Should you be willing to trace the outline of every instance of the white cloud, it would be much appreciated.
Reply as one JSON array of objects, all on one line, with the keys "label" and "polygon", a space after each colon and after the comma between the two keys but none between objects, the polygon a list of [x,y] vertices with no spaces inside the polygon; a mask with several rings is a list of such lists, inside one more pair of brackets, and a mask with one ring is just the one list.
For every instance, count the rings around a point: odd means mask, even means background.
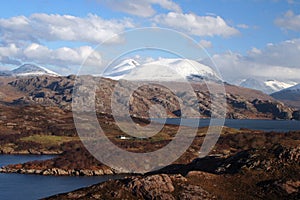
[{"label": "white cloud", "polygon": [[280,27],[287,30],[300,31],[300,13],[299,15],[295,15],[293,11],[289,10],[282,17],[278,18],[275,20],[275,24]]},{"label": "white cloud", "polygon": [[17,65],[21,64],[21,62],[13,58],[15,56],[19,53],[19,50],[15,44],[10,44],[7,46],[1,46],[0,49],[0,63],[7,64]]},{"label": "white cloud", "polygon": [[[35,43],[33,43],[24,47],[18,47],[14,44],[10,44],[9,46],[0,48],[0,63],[5,64],[21,64],[20,59],[22,63],[27,62],[33,62],[41,65],[48,66],[50,65],[55,66],[59,66],[58,70],[65,70],[69,66],[80,66],[83,62],[86,57],[89,56],[85,63],[86,66],[97,67],[101,66],[101,56],[99,52],[95,52],[91,47],[87,46],[82,46],[77,48],[73,48],[64,47],[56,49],[49,49],[48,47]],[[3,51],[6,54],[2,54]]]},{"label": "white cloud", "polygon": [[9,44],[8,46],[4,46],[0,47],[0,57],[10,57],[8,56],[16,55],[17,54],[19,49],[17,47],[15,44]]},{"label": "white cloud", "polygon": [[[300,38],[296,39],[290,40],[287,40],[277,44],[267,44],[267,46],[263,49],[259,51],[252,51],[248,53],[248,58],[251,62],[251,60],[255,60],[257,62],[269,65],[276,65],[285,67],[296,68],[300,68]],[[300,74],[299,77],[300,79]]]},{"label": "white cloud", "polygon": [[269,44],[263,49],[252,48],[247,55],[241,55],[237,53],[227,52],[228,53],[214,55],[212,58],[219,68],[222,75],[225,80],[233,83],[244,78],[255,77],[266,79],[293,80],[300,81],[300,39],[295,39],[293,40],[289,40],[276,44]]},{"label": "white cloud", "polygon": [[134,15],[142,17],[148,17],[153,16],[156,12],[153,7],[155,4],[167,10],[179,12],[181,12],[181,10],[180,6],[171,0],[142,0],[144,1],[138,0],[98,0],[99,2],[103,2],[107,5],[111,7],[112,9]]},{"label": "white cloud", "polygon": [[200,40],[199,44],[204,48],[211,48],[212,46],[212,45],[211,41],[204,40]]},{"label": "white cloud", "polygon": [[182,31],[186,32],[193,35],[200,36],[213,36],[217,35],[221,36],[226,37],[238,34],[239,32],[238,30],[230,26],[226,23],[224,19],[219,16],[199,16],[191,13],[189,14],[178,13],[172,12],[167,13],[169,14],[161,14],[154,17],[153,21],[158,24],[163,25]]},{"label": "white cloud", "polygon": [[[6,42],[6,43],[20,41],[24,41],[39,42],[40,40],[53,41],[74,41],[95,43],[99,43],[104,41],[127,28],[132,28],[134,26],[130,19],[114,20],[105,20],[96,15],[89,14],[87,17],[83,18],[67,15],[49,14],[39,13],[37,14],[33,14],[29,17],[21,16],[14,17],[6,19],[0,19],[0,32],[2,40]],[[117,41],[113,41],[116,42],[121,38],[115,37]]]},{"label": "white cloud", "polygon": [[78,48],[74,48],[74,49],[66,47],[60,48],[53,50],[41,45],[34,43],[33,43],[23,50],[21,56],[23,56],[26,58],[23,60],[32,60],[39,63],[43,64],[47,64],[58,65],[58,64],[66,66],[73,65],[79,65],[83,62],[87,55],[92,54],[92,55],[87,62],[91,65],[96,66],[100,64],[101,64],[101,57],[99,53],[93,53],[93,49],[91,47],[87,46],[83,46]]}]

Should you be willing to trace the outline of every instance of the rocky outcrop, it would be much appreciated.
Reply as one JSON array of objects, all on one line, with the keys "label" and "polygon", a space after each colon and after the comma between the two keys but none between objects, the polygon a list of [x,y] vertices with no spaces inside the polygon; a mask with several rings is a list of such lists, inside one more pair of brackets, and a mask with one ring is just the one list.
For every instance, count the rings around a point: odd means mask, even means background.
[{"label": "rocky outcrop", "polygon": [[236,173],[243,169],[250,169],[270,171],[278,170],[278,168],[282,168],[286,165],[300,165],[300,146],[289,148],[284,147],[279,144],[275,144],[271,149],[267,151],[257,150],[253,149],[240,152],[228,158],[224,159],[214,172],[219,173]]},{"label": "rocky outcrop", "polygon": [[[137,178],[133,178],[126,186],[131,192],[135,196],[142,199],[178,199],[176,198],[183,199],[215,199],[215,197],[201,187],[194,185],[189,185],[185,183],[187,183],[187,179],[180,175],[172,175],[172,176],[164,174],[155,175],[149,176],[142,178],[141,177]],[[175,188],[181,187],[180,191],[175,191]]]},{"label": "rocky outcrop", "polygon": [[269,173],[280,171],[288,166],[294,167],[295,166],[300,166],[300,146],[292,147],[288,148],[283,146],[279,144],[274,144],[271,148],[265,149],[251,149],[240,151],[234,154],[230,154],[230,150],[227,154],[212,154],[203,158],[196,158],[191,162],[185,165],[181,164],[177,164],[166,166],[166,167],[155,172],[150,172],[150,174],[157,173],[166,173],[168,174],[179,173],[183,175],[186,175],[190,173],[190,171],[202,171],[220,175],[221,174],[236,174],[245,171],[253,170],[262,171]]},{"label": "rocky outcrop", "polygon": [[258,186],[262,188],[263,191],[267,194],[270,199],[284,199],[295,200],[300,198],[300,180],[295,180],[291,179],[287,180],[280,179],[282,180],[268,180],[257,183]]},{"label": "rocky outcrop", "polygon": [[152,199],[156,197],[162,199],[173,199],[171,194],[175,189],[172,181],[170,177],[164,174],[160,174],[162,175],[156,175],[143,178],[143,179],[139,178],[135,178],[128,183],[127,186],[132,192],[134,196],[140,197],[144,199]]},{"label": "rocky outcrop", "polygon": [[298,110],[299,111],[294,111],[292,114],[293,119],[298,120],[300,120],[300,111]]},{"label": "rocky outcrop", "polygon": [[107,168],[94,170],[88,169],[67,169],[69,170],[57,168],[43,169],[27,169],[15,167],[11,168],[9,165],[8,167],[4,167],[0,168],[0,173],[11,173],[30,174],[46,175],[63,176],[95,176],[110,175],[115,174],[113,170]]},{"label": "rocky outcrop", "polygon": [[94,158],[82,145],[83,144],[73,142],[65,147],[66,151],[59,155],[51,159],[47,160],[33,161],[21,164],[14,164],[6,166],[0,168],[0,173],[10,173],[33,174],[47,175],[64,176],[95,176],[117,174],[114,170],[104,165]]},{"label": "rocky outcrop", "polygon": [[1,147],[0,148],[0,154],[14,154],[21,155],[25,154],[25,155],[29,154],[36,155],[57,155],[63,153],[63,151],[59,150],[55,150],[37,149],[30,149],[16,150],[15,148],[7,146],[3,146]]},{"label": "rocky outcrop", "polygon": [[276,185],[282,188],[286,193],[290,194],[295,193],[299,193],[300,191],[300,180],[295,181],[293,180],[287,180],[289,181],[279,182],[275,182],[275,186]]},{"label": "rocky outcrop", "polygon": [[257,110],[258,112],[265,113],[271,113],[275,120],[276,119],[285,119],[285,120],[294,118],[293,117],[292,114],[293,114],[293,110],[292,109],[285,106],[281,103],[268,101],[264,101],[256,99],[252,102],[252,103]]},{"label": "rocky outcrop", "polygon": [[[80,199],[84,198],[89,199],[161,199],[166,200],[185,199],[183,200],[203,199],[207,200],[212,199],[216,199],[216,197],[205,190],[201,187],[196,185],[191,184],[187,184],[188,180],[180,175],[172,175],[161,174],[157,175],[153,175],[144,177],[131,177],[120,180],[114,181],[110,181],[100,184],[95,185],[87,188],[47,198],[45,199]],[[108,188],[111,188],[113,185],[113,190],[109,190]]]},{"label": "rocky outcrop", "polygon": [[26,78],[21,78],[9,83],[11,85],[28,94],[28,95],[14,101],[15,104],[25,104],[36,103],[44,105],[50,105],[55,106],[59,105],[62,108],[71,109],[71,105],[73,88],[75,76],[71,76],[63,77],[39,76],[32,77]]}]

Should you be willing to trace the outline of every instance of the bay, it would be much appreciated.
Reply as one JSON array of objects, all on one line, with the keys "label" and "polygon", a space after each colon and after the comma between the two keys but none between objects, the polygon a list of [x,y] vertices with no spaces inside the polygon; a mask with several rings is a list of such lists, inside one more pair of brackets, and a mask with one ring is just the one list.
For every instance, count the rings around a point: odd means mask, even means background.
[{"label": "bay", "polygon": [[[122,176],[98,176],[90,177],[54,176],[50,176],[36,175],[24,174],[4,173],[0,173],[0,200],[25,200],[38,199],[60,193],[68,192],[73,190],[92,185],[98,183],[106,181],[110,179],[117,179]],[[34,155],[0,155],[0,167],[5,165],[12,164],[22,163],[35,160],[43,160],[48,159],[54,156]]]}]

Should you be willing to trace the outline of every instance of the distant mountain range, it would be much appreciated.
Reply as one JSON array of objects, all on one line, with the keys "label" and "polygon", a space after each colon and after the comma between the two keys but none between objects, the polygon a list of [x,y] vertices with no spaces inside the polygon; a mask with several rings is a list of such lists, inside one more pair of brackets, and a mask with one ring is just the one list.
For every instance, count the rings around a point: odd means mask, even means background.
[{"label": "distant mountain range", "polygon": [[[125,79],[124,83],[133,84],[132,80],[148,80],[171,81],[178,90],[185,90],[184,85],[182,81],[193,81],[193,88],[197,95],[201,117],[206,118],[210,117],[211,113],[210,108],[210,94],[205,81],[212,81],[212,84],[218,83],[222,81],[216,73],[209,67],[193,60],[183,59],[160,59],[156,61],[141,64],[131,58],[112,65],[112,66],[101,75],[111,79],[106,79],[96,76],[88,76],[88,79],[93,79],[97,82],[101,82],[97,107],[101,112],[111,114],[110,108],[111,104],[110,98],[117,79],[121,82]],[[11,102],[16,105],[39,104],[57,106],[63,109],[71,109],[72,95],[73,87],[75,80],[75,75],[66,76],[62,76],[45,68],[30,64],[25,64],[11,71],[2,72],[3,76],[10,76],[1,78],[3,88],[0,88],[0,100]],[[232,85],[224,83],[226,91],[227,109],[227,118],[240,119],[300,119],[300,111],[298,116],[295,109],[292,109],[275,100],[280,98],[276,95],[270,96],[260,91]],[[177,117],[181,115],[181,110],[177,101],[173,93],[163,87],[153,85],[149,85],[137,93],[142,97],[137,99],[132,105],[131,110],[132,115],[147,118],[148,114],[147,108],[154,104],[160,103],[166,110],[169,117]],[[263,83],[276,90],[288,85],[274,80],[270,80]],[[194,101],[190,98],[189,93],[177,92],[181,95],[187,95],[186,99],[192,100],[185,105],[194,105]],[[291,91],[298,93],[300,98],[300,86],[295,88]],[[124,95],[119,93],[116,99],[122,99]],[[90,87],[85,89],[89,91]],[[283,95],[285,98],[289,95]],[[246,85],[250,87],[254,85]],[[252,83],[258,83],[253,81]],[[121,108],[116,110],[122,110]]]},{"label": "distant mountain range", "polygon": [[[173,81],[184,80],[194,81],[209,80],[216,80],[221,81],[220,77],[209,67],[196,61],[187,59],[168,59],[164,58],[159,60],[141,64],[133,59],[128,59],[124,60],[112,67],[105,71],[101,76],[115,80],[124,79],[133,80],[137,79],[150,80]],[[43,67],[32,64],[25,64],[13,70],[9,71],[0,71],[0,76],[39,76],[43,75],[54,76],[61,76],[54,72]]]},{"label": "distant mountain range", "polygon": [[243,81],[239,84],[239,86],[247,88],[255,89],[263,92],[267,94],[268,94],[275,99],[280,101],[287,105],[297,109],[300,109],[300,85],[295,82],[289,81],[286,82],[274,80],[269,80],[265,81],[256,79],[252,79],[250,78]]},{"label": "distant mountain range", "polygon": [[[176,58],[172,59],[168,58],[160,58],[160,59],[142,64],[133,59],[129,59],[123,60],[119,63],[105,71],[101,76],[115,80],[126,79],[131,80],[135,80],[139,79],[144,80],[179,81],[207,81],[222,81],[222,79],[217,75],[213,69],[197,61],[193,60]],[[276,80],[264,80],[249,78],[242,81],[238,86],[258,90],[270,95],[276,99],[281,100],[289,105],[295,106],[300,108],[300,103],[296,102],[300,100],[300,86],[296,82],[288,81],[285,82]],[[0,71],[0,76],[14,76],[18,77],[25,76],[40,76],[44,75],[51,76],[60,76],[60,75],[44,67],[31,64],[24,64],[10,71]]]},{"label": "distant mountain range", "polygon": [[300,84],[298,84],[296,85],[271,94],[272,97],[281,101],[290,106],[300,109]]},{"label": "distant mountain range", "polygon": [[17,68],[10,71],[0,71],[0,76],[40,76],[44,75],[53,76],[60,76],[60,75],[46,68],[32,64],[23,64]]},{"label": "distant mountain range", "polygon": [[267,94],[271,94],[279,91],[293,86],[297,84],[296,82],[291,82],[293,81],[286,82],[275,80],[262,80],[250,78],[242,81],[239,85],[239,86],[254,89],[259,90]]}]

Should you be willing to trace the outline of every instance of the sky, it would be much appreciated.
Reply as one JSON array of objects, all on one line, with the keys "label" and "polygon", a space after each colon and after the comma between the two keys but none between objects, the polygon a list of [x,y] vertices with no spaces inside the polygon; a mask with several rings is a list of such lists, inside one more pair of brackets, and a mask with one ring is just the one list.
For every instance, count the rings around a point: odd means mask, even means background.
[{"label": "sky", "polygon": [[[180,32],[203,48],[202,52],[208,55],[215,64],[225,81],[235,83],[247,78],[254,78],[266,80],[271,79],[300,82],[300,0],[169,0],[45,0],[41,1],[31,0],[24,1],[18,0],[12,0],[2,3],[0,9],[0,70],[10,70],[24,63],[34,63],[48,68],[63,75],[76,74],[83,63],[88,63],[90,73],[100,73],[97,67],[108,60],[107,54],[110,53],[110,60],[135,46],[132,38],[136,38],[136,43],[141,44],[143,39],[153,40],[139,32],[130,31],[145,27],[156,27]],[[151,59],[157,59],[168,55],[162,52],[145,51],[130,55],[141,62]],[[171,50],[181,46],[183,42],[173,38],[163,31],[161,41],[167,43]],[[193,54],[193,50],[187,47],[186,52]],[[131,36],[120,34],[129,31]],[[197,58],[204,59],[203,54]],[[109,51],[116,48],[120,51]]]}]

